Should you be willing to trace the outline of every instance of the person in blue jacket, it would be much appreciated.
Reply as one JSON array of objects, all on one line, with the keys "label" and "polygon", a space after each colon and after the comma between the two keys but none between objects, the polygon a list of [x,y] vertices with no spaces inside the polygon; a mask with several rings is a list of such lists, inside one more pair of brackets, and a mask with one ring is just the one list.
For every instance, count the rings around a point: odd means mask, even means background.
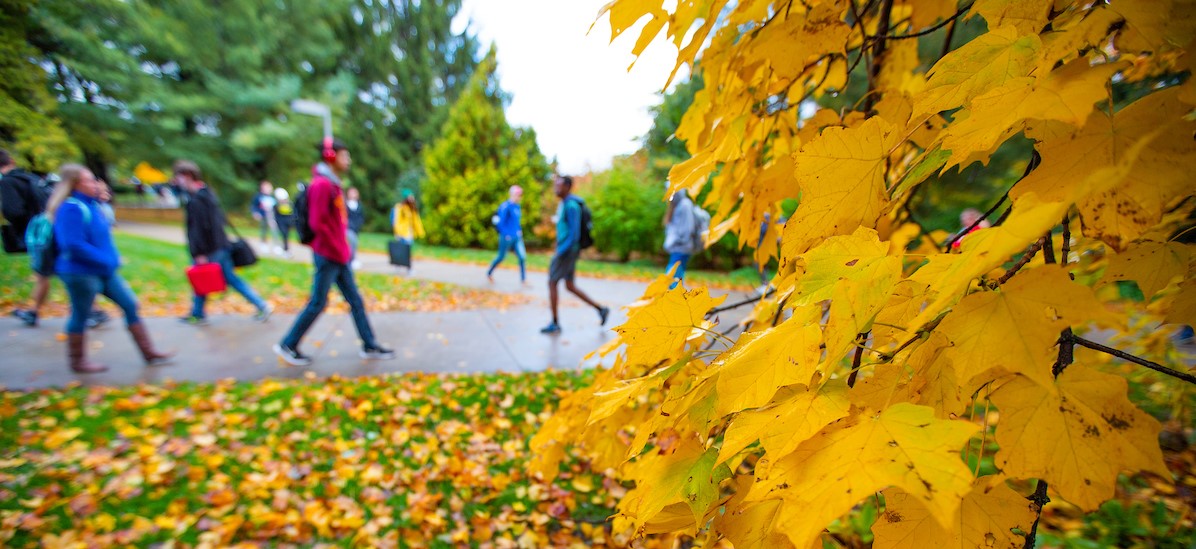
[{"label": "person in blue jacket", "polygon": [[487,278],[493,283],[493,273],[497,267],[504,259],[508,251],[514,251],[519,263],[521,283],[526,284],[526,251],[522,236],[520,203],[523,193],[522,188],[518,185],[512,185],[509,190],[509,200],[502,203],[492,221],[499,233],[499,243],[498,254],[491,264],[487,272]]},{"label": "person in blue jacket", "polygon": [[597,303],[574,284],[575,272],[580,253],[580,246],[582,215],[580,198],[571,194],[573,179],[568,175],[558,177],[554,182],[554,193],[560,200],[556,215],[557,225],[555,253],[550,263],[548,284],[552,318],[551,322],[539,331],[545,334],[559,334],[562,330],[559,320],[559,282],[564,279],[566,289],[594,308],[598,314],[600,325],[605,325],[610,312],[609,308]]},{"label": "person in blue jacket", "polygon": [[106,371],[106,366],[89,361],[86,357],[85,329],[87,319],[97,295],[102,294],[114,302],[124,313],[127,327],[148,366],[168,363],[174,353],[161,353],[154,348],[144,324],[139,317],[136,297],[119,273],[120,257],[113,242],[108,219],[101,212],[99,198],[104,190],[90,170],[79,164],[66,164],[59,170],[60,182],[56,185],[47,205],[47,215],[53,222],[54,236],[58,251],[55,262],[55,273],[64,281],[70,301],[70,315],[66,327],[70,368],[77,373],[96,373]]}]

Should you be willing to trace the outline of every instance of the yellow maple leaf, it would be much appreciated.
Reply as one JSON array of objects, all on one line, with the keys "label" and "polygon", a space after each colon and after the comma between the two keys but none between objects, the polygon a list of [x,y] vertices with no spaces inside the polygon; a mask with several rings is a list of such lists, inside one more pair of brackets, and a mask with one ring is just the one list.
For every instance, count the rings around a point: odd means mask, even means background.
[{"label": "yellow maple leaf", "polygon": [[783,238],[783,254],[789,258],[809,250],[812,245],[830,236],[849,234],[861,226],[873,227],[886,206],[885,162],[901,139],[895,126],[877,116],[854,128],[829,127],[815,140],[806,144],[794,155],[795,173],[802,195],[801,203],[785,226]]},{"label": "yellow maple leaf", "polygon": [[800,15],[795,13],[788,17],[779,17],[771,23],[761,28],[758,34],[745,49],[742,61],[744,69],[754,71],[756,66],[765,62],[769,63],[778,78],[795,80],[807,70],[806,64],[824,54],[845,51],[851,28],[842,18],[842,8],[833,2],[815,4],[811,11]]},{"label": "yellow maple leaf", "polygon": [[676,360],[683,354],[685,342],[696,335],[702,335],[712,324],[704,318],[708,311],[724,301],[727,297],[712,298],[705,287],[688,290],[678,288],[661,295],[642,308],[633,312],[626,323],[614,329],[627,346],[626,356],[628,361],[635,364],[654,365],[666,360]]},{"label": "yellow maple leaf", "polygon": [[822,332],[817,322],[819,311],[814,307],[806,307],[776,327],[742,335],[733,347],[724,353],[716,362],[718,368],[716,413],[721,416],[746,409],[759,407],[769,402],[779,387],[796,384],[808,385],[821,357]]},{"label": "yellow maple leaf", "polygon": [[973,161],[978,160],[985,164],[997,147],[1016,132],[1023,129],[1023,122],[1028,119],[1055,120],[1079,127],[1085,124],[1096,103],[1108,97],[1107,86],[1112,75],[1126,66],[1128,62],[1107,63],[1093,67],[1087,58],[1079,58],[1053,71],[1043,78],[1024,77],[1012,79],[1000,86],[976,97],[968,106],[965,116],[956,115],[956,121],[945,130],[942,143],[943,148],[953,152],[944,169],[957,165],[965,167]]},{"label": "yellow maple leaf", "polygon": [[1037,516],[1032,503],[999,480],[994,484],[989,477],[978,479],[973,488],[962,501],[959,515],[946,526],[942,525],[917,499],[899,488],[884,490],[885,509],[871,528],[876,537],[873,545],[874,549],[923,549],[927,547],[970,549],[981,547],[989,548],[1020,549],[1026,544],[1024,534],[1014,534],[1012,530],[1029,531]]},{"label": "yellow maple leaf", "polygon": [[725,512],[715,515],[713,522],[718,532],[731,541],[736,549],[790,549],[794,546],[785,535],[777,531],[776,520],[782,504],[781,500],[771,500],[748,502],[744,500],[754,479],[749,475],[741,475],[731,479],[730,484],[733,495],[725,507]]},{"label": "yellow maple leaf", "polygon": [[619,505],[619,510],[629,517],[637,529],[646,522],[654,518],[668,505],[678,502],[685,502],[691,509],[693,523],[701,523],[708,509],[718,497],[718,484],[731,474],[725,466],[719,468],[715,463],[717,452],[715,448],[706,449],[693,437],[684,437],[676,448],[666,455],[655,453],[643,457],[626,467],[627,477],[637,482],[636,487],[627,493]]},{"label": "yellow maple leaf", "polygon": [[1094,47],[1098,47],[1106,42],[1111,29],[1122,20],[1121,16],[1103,4],[1094,4],[1094,8],[1074,17],[1057,17],[1052,20],[1052,29],[1042,34],[1042,54],[1035,71],[1040,74],[1048,72],[1060,61],[1067,61]]},{"label": "yellow maple leaf", "polygon": [[994,459],[997,468],[1013,478],[1042,478],[1065,499],[1089,512],[1113,496],[1118,474],[1124,471],[1148,471],[1170,479],[1157,439],[1161,426],[1159,422],[1133,405],[1127,398],[1127,383],[1123,377],[1101,373],[1077,362],[1069,366],[1059,377],[1056,384],[1045,386],[1018,375],[992,393],[991,399],[1001,413],[1001,420],[996,432],[996,441],[1001,446]]},{"label": "yellow maple leaf", "polygon": [[929,72],[930,77],[914,108],[914,116],[935,113],[964,106],[975,97],[1001,85],[1010,79],[1027,76],[1037,59],[1042,42],[1037,35],[1021,36],[1013,26],[1005,26],[993,30],[971,41],[940,59]]},{"label": "yellow maple leaf", "polygon": [[1128,280],[1135,281],[1148,301],[1160,290],[1167,286],[1172,280],[1187,273],[1192,256],[1192,246],[1176,242],[1161,242],[1145,241],[1111,257],[1103,278],[1104,283]]},{"label": "yellow maple leaf", "polygon": [[959,379],[966,380],[994,368],[1023,375],[1044,386],[1053,385],[1052,365],[1055,344],[1061,330],[1068,327],[1077,327],[1089,321],[1112,323],[1114,317],[1097,299],[1090,289],[1071,280],[1061,267],[1052,265],[1021,271],[997,291],[978,292],[965,297],[942,322],[938,330],[951,340],[953,347],[944,353],[954,362]]},{"label": "yellow maple leaf", "polygon": [[931,408],[900,402],[880,412],[865,411],[830,425],[786,456],[779,457],[769,468],[757,466],[757,480],[747,497],[748,501],[782,498],[783,502],[779,527],[797,547],[809,547],[828,523],[850,510],[859,500],[889,486],[899,486],[923,500],[941,522],[955,516],[962,498],[971,490],[973,476],[960,458],[960,448],[980,427],[969,422],[935,419]]},{"label": "yellow maple leaf", "polygon": [[1119,50],[1146,52],[1154,52],[1186,46],[1196,35],[1196,3],[1191,0],[1123,0],[1110,4],[1109,8],[1123,17],[1127,26],[1119,33],[1115,42]]},{"label": "yellow maple leaf", "polygon": [[[901,259],[888,254],[889,245],[881,241],[876,230],[858,226],[851,235],[830,237],[797,258],[796,269],[790,300],[797,305],[807,305],[820,302],[830,298],[835,285],[843,280],[866,282],[884,278],[901,271]],[[788,286],[790,282],[784,281],[782,287]]]},{"label": "yellow maple leaf", "polygon": [[815,391],[801,386],[782,389],[777,396],[766,408],[738,413],[728,426],[716,462],[722,463],[754,442],[759,440],[766,453],[773,457],[786,455],[830,423],[847,416],[850,408],[843,384],[830,383]]},{"label": "yellow maple leaf", "polygon": [[909,324],[908,330],[912,333],[936,317],[950,304],[959,299],[963,290],[977,277],[988,272],[1004,263],[1016,253],[1023,251],[1059,221],[1067,209],[1067,204],[1060,202],[1043,202],[1032,192],[1015,200],[1012,210],[1005,222],[999,226],[975,231],[962,240],[961,254],[945,254],[933,256],[909,278],[929,285],[929,291],[936,296]]},{"label": "yellow maple leaf", "polygon": [[1169,308],[1165,318],[1166,322],[1186,325],[1191,326],[1196,326],[1196,279],[1183,280],[1179,287],[1179,292],[1173,297]]},{"label": "yellow maple leaf", "polygon": [[989,28],[994,29],[1005,25],[1012,26],[1022,35],[1037,35],[1042,30],[1049,20],[1051,8],[1050,3],[1019,0],[977,0],[973,6],[972,11],[981,15],[986,21]]}]

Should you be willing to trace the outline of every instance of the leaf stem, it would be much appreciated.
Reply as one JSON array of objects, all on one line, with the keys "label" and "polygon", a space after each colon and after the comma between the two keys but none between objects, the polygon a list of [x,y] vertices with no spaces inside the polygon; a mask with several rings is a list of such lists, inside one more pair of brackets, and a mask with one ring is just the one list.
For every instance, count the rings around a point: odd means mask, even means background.
[{"label": "leaf stem", "polygon": [[[921,37],[936,31],[949,24],[952,23],[962,15],[971,9],[975,2],[972,2],[961,8],[953,15],[947,19],[931,27],[919,32],[902,35],[887,35],[879,38],[893,40],[900,40]],[[953,33],[954,26],[949,32],[949,35]]]},{"label": "leaf stem", "polygon": [[1047,239],[1043,237],[1030,246],[1020,260],[996,281],[996,287],[1004,284],[1033,259],[1046,243]]},{"label": "leaf stem", "polygon": [[769,290],[759,296],[750,298],[728,305],[712,309],[704,316],[708,317],[729,310],[735,309],[742,306],[757,302],[770,296],[776,292],[775,288],[770,288]]},{"label": "leaf stem", "polygon": [[1169,368],[1159,364],[1136,356],[1117,349],[1106,346],[1096,342],[1072,334],[1067,337],[1072,343],[1108,354],[1127,361],[1176,378],[1192,384],[1196,384],[1196,376]]},{"label": "leaf stem", "polygon": [[857,334],[855,341],[856,347],[853,359],[852,370],[848,378],[847,383],[850,388],[854,387],[858,374],[862,360],[862,356],[865,349],[864,343],[870,335],[870,331]]},{"label": "leaf stem", "polygon": [[1023,174],[1002,196],[994,205],[973,223],[955,235],[944,244],[944,252],[949,253],[953,244],[957,241],[965,236],[974,228],[991,215],[1008,199],[1009,193],[1014,186],[1030,174],[1041,162],[1041,155],[1035,150],[1032,154],[1031,159],[1026,168]]}]

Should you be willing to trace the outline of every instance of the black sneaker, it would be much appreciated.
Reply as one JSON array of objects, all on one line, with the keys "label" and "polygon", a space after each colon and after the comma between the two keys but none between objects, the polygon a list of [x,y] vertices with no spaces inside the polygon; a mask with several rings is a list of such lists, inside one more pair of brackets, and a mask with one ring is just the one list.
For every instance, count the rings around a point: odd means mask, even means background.
[{"label": "black sneaker", "polygon": [[312,364],[312,359],[308,356],[301,353],[295,348],[279,343],[273,345],[273,352],[280,357],[286,363],[293,366],[306,366]]},{"label": "black sneaker", "polygon": [[360,352],[361,358],[373,360],[387,360],[395,358],[396,354],[393,350],[377,344],[376,346],[363,348]]},{"label": "black sneaker", "polygon": [[598,312],[600,319],[600,326],[604,326],[607,321],[608,317],[610,313],[610,309],[607,307],[600,307]]},{"label": "black sneaker", "polygon": [[88,316],[85,322],[86,328],[91,329],[96,328],[101,326],[111,319],[108,314],[101,310],[93,310]]},{"label": "black sneaker", "polygon": [[36,327],[38,322],[38,316],[36,312],[28,310],[19,309],[12,311],[12,316],[13,316],[19,319],[28,327]]}]

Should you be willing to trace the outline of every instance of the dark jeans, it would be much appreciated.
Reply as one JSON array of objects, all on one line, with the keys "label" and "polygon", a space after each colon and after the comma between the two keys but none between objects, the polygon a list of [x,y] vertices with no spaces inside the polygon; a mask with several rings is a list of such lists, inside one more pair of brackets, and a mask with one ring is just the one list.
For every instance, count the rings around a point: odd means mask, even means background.
[{"label": "dark jeans", "polygon": [[[223,276],[228,286],[235,290],[243,296],[260,311],[265,310],[267,305],[254,291],[248,284],[235,273],[234,266],[229,248],[225,248],[212,253],[208,257],[209,262],[218,263],[221,267]],[[208,296],[194,295],[193,300],[193,305],[190,316],[201,318],[205,317],[204,307]]]},{"label": "dark jeans", "polygon": [[96,296],[102,294],[114,302],[123,311],[128,327],[140,322],[136,297],[124,279],[117,272],[109,276],[70,274],[59,275],[65,285],[70,301],[71,312],[66,327],[67,334],[84,334],[87,319],[92,310]]},{"label": "dark jeans", "polygon": [[348,265],[339,264],[313,252],[315,270],[311,296],[290,330],[281,342],[290,348],[298,348],[299,342],[326,307],[330,287],[335,283],[349,306],[359,336],[365,349],[376,347],[377,343],[366,315],[364,304],[358,289],[352,272]]},{"label": "dark jeans", "polygon": [[673,274],[674,281],[670,286],[670,290],[676,287],[679,281],[684,280],[684,276],[686,271],[686,267],[690,256],[689,254],[674,253],[670,253],[666,272],[676,264],[678,266],[676,270]]},{"label": "dark jeans", "polygon": [[526,258],[526,252],[522,238],[517,236],[500,236],[498,254],[490,266],[487,274],[492,275],[497,266],[503,261],[508,251],[514,251],[519,262],[521,282],[526,280],[525,266]]},{"label": "dark jeans", "polygon": [[289,251],[289,234],[292,228],[293,223],[289,216],[285,217],[279,217],[276,219],[279,233],[282,243],[283,251]]}]

